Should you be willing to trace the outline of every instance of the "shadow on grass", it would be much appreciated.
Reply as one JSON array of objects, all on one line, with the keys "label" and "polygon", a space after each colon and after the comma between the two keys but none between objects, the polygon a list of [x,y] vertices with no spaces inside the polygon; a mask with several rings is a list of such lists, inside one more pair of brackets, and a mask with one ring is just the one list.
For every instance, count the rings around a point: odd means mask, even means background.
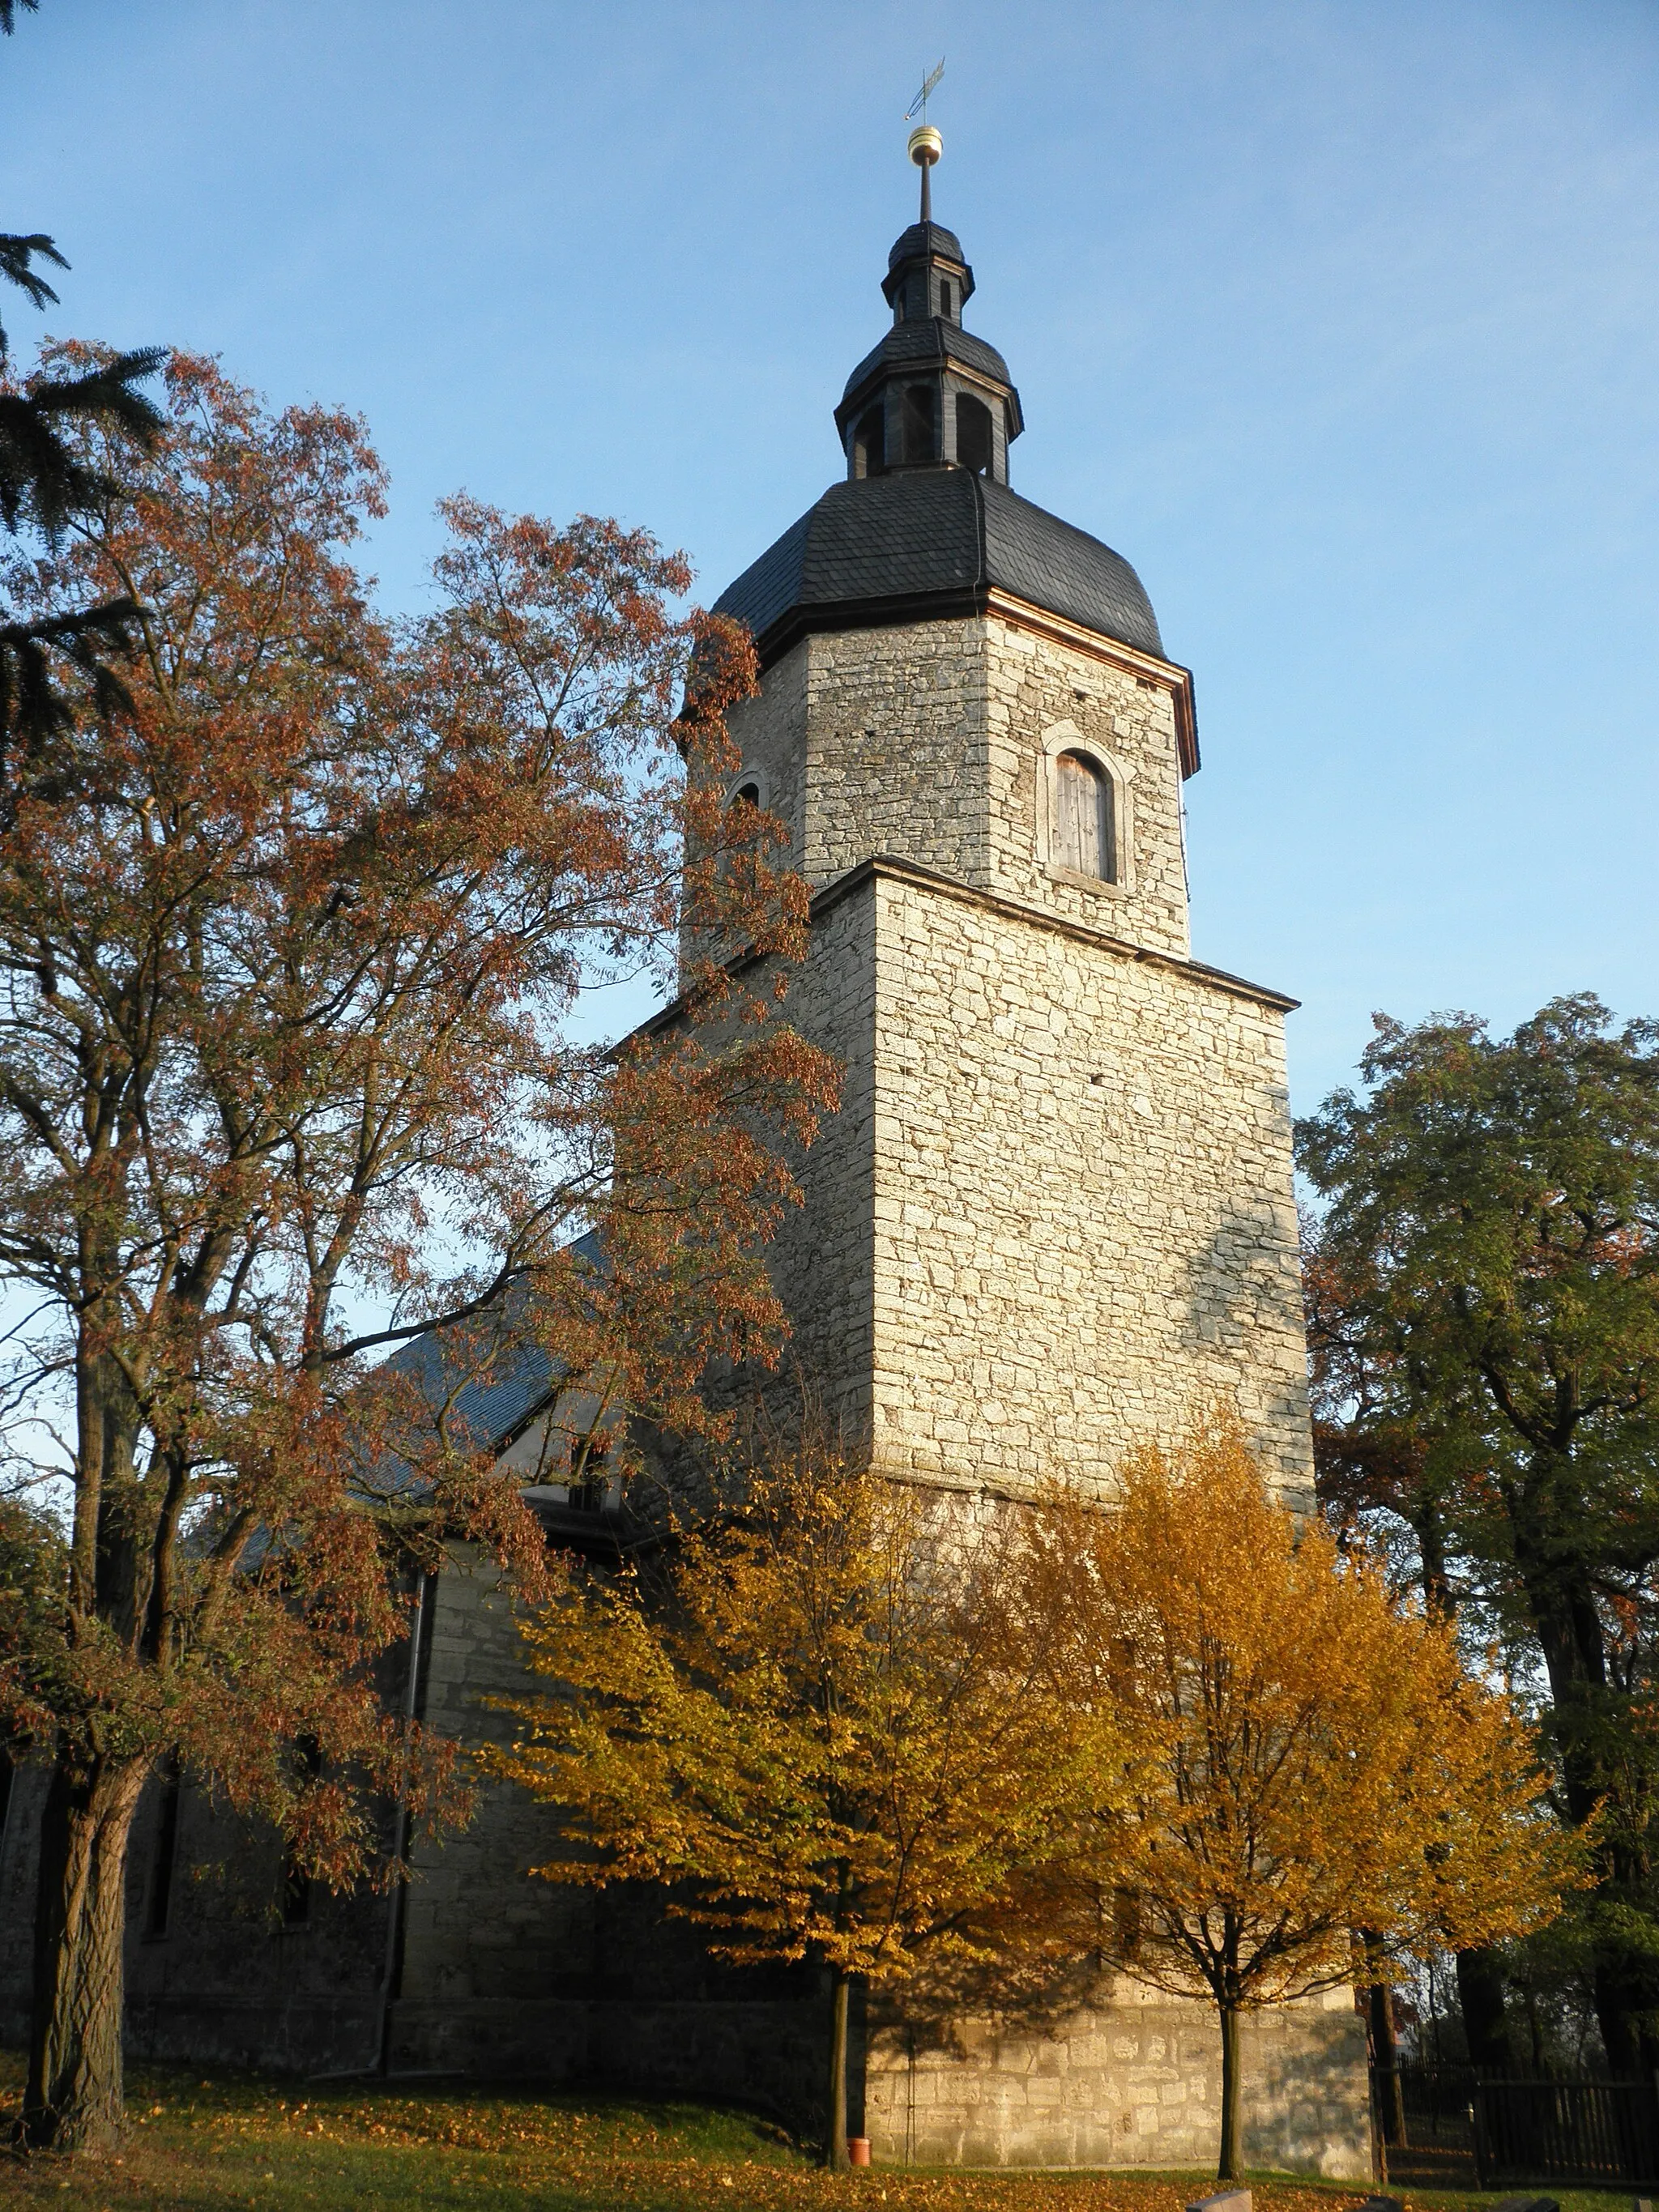
[{"label": "shadow on grass", "polygon": [[[0,2160],[0,2207],[51,2205],[68,2212],[410,2212],[509,2205],[520,2212],[816,2212],[848,2203],[921,2212],[1176,2212],[1215,2187],[1209,2176],[1188,2172],[1074,2173],[877,2168],[839,2178],[818,2171],[775,2124],[747,2112],[679,2101],[657,2103],[454,2082],[307,2082],[234,2074],[134,2066],[129,2073],[129,2130],[118,2156],[97,2160],[40,2155]],[[1361,2185],[1253,2174],[1257,2212],[1353,2212],[1368,2191]],[[1414,2212],[1469,2212],[1495,2203],[1498,2192],[1405,2192]],[[0,2051],[0,2126],[19,2111],[23,2075],[21,2057]],[[1563,2195],[1563,2212],[1608,2212],[1621,2201],[1607,2192]]]}]

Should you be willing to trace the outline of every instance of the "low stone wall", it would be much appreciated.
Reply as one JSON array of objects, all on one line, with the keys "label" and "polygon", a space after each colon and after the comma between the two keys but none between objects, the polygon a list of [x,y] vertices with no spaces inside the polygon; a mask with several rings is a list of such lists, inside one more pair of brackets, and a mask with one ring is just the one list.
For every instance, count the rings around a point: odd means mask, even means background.
[{"label": "low stone wall", "polygon": [[[880,2164],[1182,2168],[1212,2166],[1217,2154],[1220,2106],[1220,2042],[1214,2015],[1206,2006],[1170,1999],[1121,1982],[1103,2009],[1082,2011],[1046,2035],[1005,2033],[985,2021],[963,2023],[954,2051],[909,2050],[903,2028],[885,2028],[872,2036],[866,2084],[866,2130]],[[1245,2155],[1248,2165],[1362,2181],[1371,2178],[1372,2163],[1364,2034],[1349,1993],[1339,1990],[1325,2000],[1277,2008],[1247,2021],[1243,2033]]]},{"label": "low stone wall", "polygon": [[811,1995],[793,1999],[711,1999],[650,2002],[614,1999],[477,2000],[441,2003],[404,1999],[392,2005],[389,2051],[392,2078],[452,2075],[599,2089],[607,2094],[721,2100],[763,2112],[793,2129],[813,2134],[822,2124],[828,2006]]},{"label": "low stone wall", "polygon": [[242,2002],[215,1991],[179,1990],[160,1996],[128,1996],[124,2045],[129,2057],[159,2063],[212,2064],[252,2071],[318,2077],[371,2075],[379,2065],[381,2005],[374,1996],[266,1997]]}]

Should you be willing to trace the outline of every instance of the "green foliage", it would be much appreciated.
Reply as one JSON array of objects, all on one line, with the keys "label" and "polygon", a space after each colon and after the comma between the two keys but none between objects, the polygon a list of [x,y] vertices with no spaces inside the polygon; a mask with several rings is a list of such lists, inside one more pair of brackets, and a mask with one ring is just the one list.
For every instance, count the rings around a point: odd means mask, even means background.
[{"label": "green foliage", "polygon": [[[112,355],[69,378],[34,378],[21,390],[9,380],[8,335],[0,323],[0,525],[13,537],[30,528],[54,547],[75,519],[94,513],[113,489],[106,477],[88,466],[72,442],[76,430],[94,425],[149,448],[162,429],[161,413],[137,387],[162,365],[166,349],[152,348]],[[13,747],[20,743],[26,755],[70,719],[55,678],[60,664],[85,678],[104,714],[131,704],[126,689],[110,661],[131,655],[137,604],[124,592],[88,606],[32,619],[6,619],[0,601],[0,779],[10,767]],[[50,236],[0,233],[0,282],[21,289],[38,310],[58,300],[39,265],[70,266]],[[13,33],[16,0],[0,0],[0,33]],[[38,0],[20,0],[31,11]]]},{"label": "green foliage", "polygon": [[1599,1930],[1598,2010],[1610,2061],[1622,2071],[1659,2055],[1659,1981],[1652,1972],[1659,1746],[1650,1722],[1659,1534],[1659,1024],[1614,1022],[1593,995],[1555,1000],[1504,1040],[1471,1016],[1444,1017],[1411,1029],[1382,1019],[1361,1066],[1366,1093],[1339,1092],[1297,1130],[1300,1166],[1328,1204],[1310,1241],[1310,1321],[1327,1490],[1351,1513],[1396,1515],[1416,1535],[1425,1587],[1500,1627],[1522,1680],[1534,1669],[1547,1689],[1563,1811],[1573,1823],[1600,1822],[1601,1904],[1583,1924]]},{"label": "green foliage", "polygon": [[1606,1008],[1586,994],[1551,1003],[1507,1041],[1493,1042],[1483,1023],[1462,1016],[1408,1030],[1382,1020],[1361,1066],[1370,1097],[1340,1091],[1297,1131],[1301,1168],[1330,1203],[1321,1232],[1324,1249],[1346,1263],[1358,1294],[1346,1316],[1376,1389],[1376,1408],[1431,1419],[1464,1471],[1482,1462],[1488,1483],[1468,1487],[1469,1532],[1486,1552],[1516,1539],[1500,1537],[1507,1484],[1535,1479],[1539,1465],[1572,1456],[1578,1549],[1645,1566],[1659,1542],[1659,1025],[1635,1022],[1614,1035]]}]

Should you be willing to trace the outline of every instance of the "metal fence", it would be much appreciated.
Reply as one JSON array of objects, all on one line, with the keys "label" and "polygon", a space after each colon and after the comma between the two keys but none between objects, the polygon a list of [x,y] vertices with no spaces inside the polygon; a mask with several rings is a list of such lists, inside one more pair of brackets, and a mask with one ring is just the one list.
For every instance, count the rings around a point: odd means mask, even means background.
[{"label": "metal fence", "polygon": [[1474,2142],[1472,2100],[1476,2077],[1471,2067],[1403,2063],[1397,2068],[1407,2142],[1419,2148],[1472,2149]]},{"label": "metal fence", "polygon": [[1415,2148],[1472,2151],[1480,2187],[1547,2181],[1591,2186],[1650,2185],[1659,2182],[1659,2087],[1651,2082],[1483,2077],[1469,2068],[1402,2064],[1398,2072],[1407,2142]]},{"label": "metal fence", "polygon": [[1659,2098],[1652,2083],[1621,2081],[1480,2080],[1474,2087],[1474,2148],[1480,2186],[1494,2186],[1510,2180],[1550,2180],[1591,2185],[1648,2185],[1659,2179]]}]

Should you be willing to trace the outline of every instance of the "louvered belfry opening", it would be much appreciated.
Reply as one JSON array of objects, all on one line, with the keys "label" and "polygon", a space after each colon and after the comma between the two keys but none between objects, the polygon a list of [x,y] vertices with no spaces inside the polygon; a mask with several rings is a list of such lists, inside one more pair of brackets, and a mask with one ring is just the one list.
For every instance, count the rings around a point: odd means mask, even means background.
[{"label": "louvered belfry opening", "polygon": [[978,475],[990,474],[993,467],[994,443],[993,419],[988,407],[970,394],[957,394],[955,399],[956,457],[959,465]]},{"label": "louvered belfry opening", "polygon": [[885,448],[884,409],[878,404],[871,408],[860,417],[854,433],[853,472],[854,478],[864,478],[883,475],[885,468]]},{"label": "louvered belfry opening", "polygon": [[961,469],[988,482],[1008,483],[1008,447],[1023,429],[1019,400],[1001,353],[962,324],[975,282],[956,234],[929,219],[910,225],[893,244],[881,289],[894,318],[890,329],[848,378],[836,417],[850,481],[860,482],[897,470]]},{"label": "louvered belfry opening", "polygon": [[937,392],[932,385],[910,385],[904,387],[902,395],[902,441],[903,461],[908,465],[927,465],[938,459]]}]

